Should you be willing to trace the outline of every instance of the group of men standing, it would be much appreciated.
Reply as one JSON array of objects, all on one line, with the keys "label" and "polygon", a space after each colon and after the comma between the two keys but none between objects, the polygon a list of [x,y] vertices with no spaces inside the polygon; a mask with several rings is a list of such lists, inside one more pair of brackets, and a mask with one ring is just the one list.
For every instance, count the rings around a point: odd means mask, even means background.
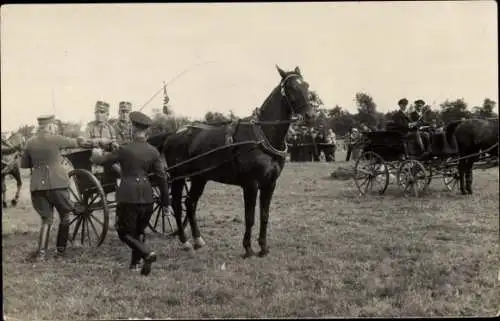
[{"label": "group of men standing", "polygon": [[[56,243],[57,251],[60,255],[64,254],[69,236],[70,222],[69,218],[74,208],[69,196],[69,183],[68,170],[63,164],[60,150],[81,147],[93,147],[90,162],[98,165],[113,164],[118,166],[120,181],[116,193],[117,206],[116,213],[117,217],[116,228],[120,240],[129,246],[132,252],[130,268],[136,270],[143,259],[141,274],[148,275],[151,270],[151,265],[156,259],[156,254],[144,243],[144,231],[153,211],[153,193],[147,172],[152,169],[159,180],[162,207],[167,207],[169,203],[169,195],[167,177],[163,161],[158,150],[146,141],[146,133],[153,121],[141,112],[132,112],[131,102],[122,101],[119,105],[119,119],[114,123],[109,122],[109,104],[103,101],[97,101],[95,105],[95,120],[89,123],[86,129],[86,136],[75,139],[59,135],[54,115],[42,116],[38,117],[38,132],[27,142],[21,157],[21,168],[31,168],[30,188],[32,204],[42,221],[36,257],[44,259],[48,248],[50,227],[53,221],[53,209],[57,209],[60,219]],[[104,152],[101,148],[107,148],[108,152]]]},{"label": "group of men standing", "polygon": [[321,160],[321,153],[323,153],[324,157],[327,162],[335,162],[336,142],[336,136],[334,132],[331,128],[325,131],[323,127],[316,129],[303,126],[292,131],[288,139],[287,143],[289,147],[290,155],[290,162],[309,162],[313,161],[318,162]]}]

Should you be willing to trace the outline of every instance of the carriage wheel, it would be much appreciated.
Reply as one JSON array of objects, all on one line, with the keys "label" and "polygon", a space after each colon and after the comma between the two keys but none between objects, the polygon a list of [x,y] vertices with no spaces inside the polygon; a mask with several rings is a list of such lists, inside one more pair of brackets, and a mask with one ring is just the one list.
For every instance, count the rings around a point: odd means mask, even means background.
[{"label": "carriage wheel", "polygon": [[[74,169],[69,172],[70,184],[70,197],[74,204],[74,215],[70,220],[70,234],[69,241],[74,245],[97,247],[103,243],[106,236],[109,224],[109,208],[107,203],[105,194],[99,181],[91,172],[83,169]],[[93,193],[89,193],[87,189],[92,189]],[[87,190],[82,190],[85,186]],[[88,186],[90,182],[91,186]]]},{"label": "carriage wheel", "polygon": [[456,167],[450,167],[452,168],[448,168],[443,171],[443,182],[447,189],[451,192],[457,189],[457,187],[459,184],[460,180],[460,176],[458,171]]},{"label": "carriage wheel", "polygon": [[[149,228],[154,232],[163,236],[167,236],[172,237],[178,235],[178,230],[176,224],[173,210],[171,206],[168,207],[168,211],[165,211],[160,202],[160,191],[158,187],[154,185],[153,189],[154,201],[154,208],[153,213],[149,222],[148,223]],[[188,182],[185,180],[183,193],[182,198],[182,209],[183,215],[182,226],[183,230],[187,225],[188,221],[186,214],[186,210],[184,204],[185,199],[189,190]]]},{"label": "carriage wheel", "polygon": [[[363,153],[358,159],[355,164],[354,177],[356,185],[361,194],[364,195],[375,189],[375,191],[381,196],[386,190],[389,183],[389,168],[381,156],[376,153],[368,151]],[[376,183],[376,187],[374,187],[374,183]]]},{"label": "carriage wheel", "polygon": [[406,196],[410,195],[417,196],[426,191],[428,187],[428,183],[429,181],[427,173],[422,163],[416,160],[407,160],[402,162],[400,166],[398,171],[397,178],[398,185],[403,192]]}]

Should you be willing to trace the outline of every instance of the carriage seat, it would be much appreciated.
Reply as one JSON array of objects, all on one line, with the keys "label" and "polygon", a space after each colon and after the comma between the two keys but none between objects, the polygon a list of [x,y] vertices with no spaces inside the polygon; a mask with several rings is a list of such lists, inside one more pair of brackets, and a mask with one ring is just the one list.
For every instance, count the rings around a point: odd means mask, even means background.
[{"label": "carriage seat", "polygon": [[433,156],[437,156],[439,157],[456,155],[458,152],[456,141],[448,142],[445,132],[434,132],[431,136],[431,148]]}]

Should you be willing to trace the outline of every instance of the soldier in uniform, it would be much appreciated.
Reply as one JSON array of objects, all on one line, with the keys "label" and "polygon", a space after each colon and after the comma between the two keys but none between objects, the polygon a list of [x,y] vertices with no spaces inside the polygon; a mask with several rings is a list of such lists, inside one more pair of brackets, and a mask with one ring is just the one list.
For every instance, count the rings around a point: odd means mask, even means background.
[{"label": "soldier in uniform", "polygon": [[118,140],[123,142],[127,142],[132,140],[132,130],[129,115],[132,109],[132,103],[125,101],[119,102],[119,117],[118,121],[114,124],[115,126],[115,131],[117,135]]},{"label": "soldier in uniform", "polygon": [[149,117],[140,112],[131,112],[130,117],[132,127],[133,139],[131,143],[122,146],[110,153],[102,154],[100,149],[94,149],[91,161],[97,164],[102,164],[106,162],[119,162],[122,169],[121,183],[116,191],[117,209],[116,207],[117,221],[116,227],[120,240],[129,246],[132,251],[130,269],[136,269],[141,259],[145,260],[141,270],[141,275],[148,275],[151,270],[151,265],[156,259],[156,255],[140,238],[143,234],[153,212],[153,196],[152,187],[148,175],[148,170],[152,167],[160,183],[162,205],[166,207],[169,203],[169,194],[166,174],[158,150],[146,141],[146,132],[152,121]]},{"label": "soldier in uniform", "polygon": [[39,238],[38,250],[37,254],[42,259],[45,257],[48,246],[50,228],[53,221],[53,209],[55,208],[59,214],[60,220],[57,237],[57,251],[62,254],[65,251],[69,234],[69,216],[73,209],[69,194],[69,180],[67,170],[62,164],[60,152],[61,149],[80,147],[83,142],[82,138],[77,139],[69,138],[57,134],[57,129],[53,115],[39,116],[38,121],[39,128],[38,133],[27,142],[21,160],[21,167],[32,169],[30,185],[31,197],[32,203],[35,210],[40,216],[42,221]]},{"label": "soldier in uniform", "polygon": [[97,101],[95,107],[95,120],[91,122],[87,125],[86,132],[86,137],[92,142],[94,147],[97,147],[109,143],[117,138],[116,132],[113,126],[108,122],[109,112],[109,103],[101,101]]}]

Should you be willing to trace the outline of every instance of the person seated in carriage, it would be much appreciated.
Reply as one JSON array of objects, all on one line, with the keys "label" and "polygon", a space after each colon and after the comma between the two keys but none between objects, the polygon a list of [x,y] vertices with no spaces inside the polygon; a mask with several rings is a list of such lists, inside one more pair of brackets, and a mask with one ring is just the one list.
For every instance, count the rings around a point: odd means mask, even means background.
[{"label": "person seated in carriage", "polygon": [[132,128],[130,120],[129,115],[132,110],[132,106],[131,102],[125,101],[121,101],[119,104],[119,111],[118,120],[113,123],[118,140],[122,142],[128,142],[132,140]]},{"label": "person seated in carriage", "polygon": [[393,116],[392,121],[393,122],[387,125],[387,129],[391,129],[403,131],[407,131],[411,126],[410,127],[411,120],[406,111],[408,104],[408,99],[404,98],[403,98],[398,101],[398,104],[399,108]]},{"label": "person seated in carriage", "polygon": [[87,124],[86,132],[86,136],[91,143],[93,147],[99,147],[110,144],[110,143],[118,138],[115,129],[112,124],[110,124],[108,120],[109,116],[109,103],[102,101],[97,101],[95,105],[95,120]]},{"label": "person seated in carriage", "polygon": [[[430,136],[428,132],[419,132],[419,127],[422,123],[423,115],[423,108],[425,105],[425,101],[419,99],[414,102],[414,108],[408,114],[406,111],[408,105],[408,101],[405,97],[398,101],[399,110],[394,115],[391,123],[386,126],[387,130],[392,130],[397,131],[407,137],[414,136],[422,154],[426,154],[430,152]],[[415,128],[418,132],[415,133]],[[423,144],[425,140],[426,144]]]}]

